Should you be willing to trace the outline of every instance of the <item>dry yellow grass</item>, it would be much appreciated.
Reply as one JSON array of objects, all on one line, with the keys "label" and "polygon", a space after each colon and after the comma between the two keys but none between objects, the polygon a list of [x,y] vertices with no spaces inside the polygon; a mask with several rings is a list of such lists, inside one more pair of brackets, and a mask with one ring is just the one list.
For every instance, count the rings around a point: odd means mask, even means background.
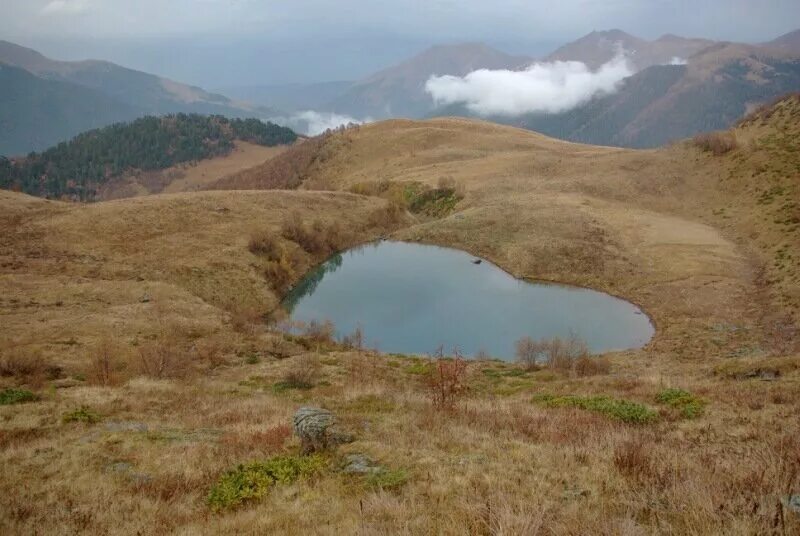
[{"label": "dry yellow grass", "polygon": [[99,198],[103,200],[118,199],[160,193],[175,193],[201,190],[208,185],[225,177],[262,164],[287,150],[287,146],[268,147],[236,140],[234,148],[229,155],[171,167],[164,170],[149,172],[139,172],[133,176],[122,177],[105,185],[99,193]]},{"label": "dry yellow grass", "polygon": [[[368,223],[386,200],[336,191],[237,191],[164,195],[78,206],[0,192],[0,349],[13,375],[0,378],[0,385],[25,385],[40,394],[40,401],[0,407],[0,525],[6,533],[66,533],[567,534],[790,534],[800,532],[800,516],[781,504],[785,495],[800,494],[800,356],[793,351],[792,315],[797,315],[797,275],[774,264],[775,244],[795,260],[800,244],[771,213],[796,200],[795,141],[770,142],[770,136],[795,129],[787,111],[783,119],[739,127],[739,148],[721,157],[703,153],[688,143],[652,152],[572,145],[511,128],[466,120],[390,121],[339,134],[305,180],[303,188],[341,190],[370,181],[418,181],[435,186],[443,176],[455,179],[465,196],[449,217],[407,219],[392,236],[458,247],[491,259],[518,276],[593,286],[638,302],[655,320],[658,334],[645,349],[608,355],[610,373],[583,377],[552,369],[528,372],[495,361],[468,364],[468,393],[454,413],[434,411],[426,391],[423,364],[412,358],[359,352],[283,337],[258,321],[257,314],[273,309],[278,300],[262,273],[264,260],[247,249],[252,235],[265,230],[275,236],[296,210],[304,220],[337,220],[353,244],[390,231]],[[212,513],[204,499],[221,473],[241,463],[298,450],[297,439],[283,440],[292,412],[306,403],[330,408],[357,439],[331,456],[332,469],[313,479],[275,488],[265,499],[230,512]],[[654,422],[630,425],[591,411],[533,403],[536,394],[605,396],[642,403],[660,413]],[[390,468],[405,470],[409,480],[394,492],[371,489],[361,479],[334,470],[342,454],[363,452]],[[141,374],[140,355],[153,345],[175,350],[183,371],[157,379]],[[688,420],[656,397],[665,388],[683,388],[704,401],[703,414]],[[752,184],[752,175],[774,150],[780,163],[765,182],[783,185],[780,204],[760,202],[765,184]],[[314,387],[304,390],[275,388],[301,362],[313,371]],[[60,416],[85,404],[104,418],[96,424],[65,423]],[[111,382],[98,382],[98,355],[106,355],[109,336],[115,344]],[[318,259],[298,251],[298,273]],[[776,340],[775,319],[782,319],[784,341]],[[26,371],[19,363],[36,361],[41,364]]]}]

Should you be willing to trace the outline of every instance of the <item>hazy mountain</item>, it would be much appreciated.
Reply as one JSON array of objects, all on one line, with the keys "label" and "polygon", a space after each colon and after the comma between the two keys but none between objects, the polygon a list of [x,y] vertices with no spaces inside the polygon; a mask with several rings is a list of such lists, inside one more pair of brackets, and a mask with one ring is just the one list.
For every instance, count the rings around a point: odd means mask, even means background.
[{"label": "hazy mountain", "polygon": [[639,70],[655,65],[667,64],[676,59],[683,60],[715,43],[705,39],[690,39],[668,34],[653,41],[648,41],[631,35],[623,31],[615,30],[594,32],[561,47],[545,58],[546,61],[580,61],[595,69],[610,60],[622,50],[627,54],[633,67]]},{"label": "hazy mountain", "polygon": [[463,76],[477,69],[515,69],[524,67],[533,60],[529,58],[509,55],[481,43],[466,43],[466,44],[434,46],[403,62],[388,68],[354,84],[339,97],[333,100],[326,109],[360,118],[368,116],[376,119],[392,117],[422,117],[433,109],[433,101],[425,91],[425,84],[432,75],[450,75]]},{"label": "hazy mountain", "polygon": [[33,50],[0,40],[0,64],[5,64],[0,92],[0,122],[3,126],[0,136],[0,154],[12,154],[45,148],[60,141],[64,141],[85,130],[149,114],[186,113],[218,114],[233,117],[255,117],[265,118],[280,114],[274,110],[231,100],[227,97],[150,74],[122,67],[109,62],[93,60],[70,62],[52,60]]},{"label": "hazy mountain", "polygon": [[[554,114],[527,114],[514,117],[492,116],[491,120],[537,131],[567,140],[594,144],[644,148],[657,146],[704,131],[728,128],[755,106],[800,88],[800,57],[749,45],[721,43],[711,46],[689,58],[688,65],[653,65],[625,79],[616,93],[597,97],[584,104],[566,112]],[[435,115],[473,115],[461,105],[440,109]]]},{"label": "hazy mountain", "polygon": [[80,132],[99,126],[132,119],[145,113],[143,109],[121,102],[95,90],[67,82],[39,78],[23,69],[0,64],[0,155],[16,155],[46,148],[71,137]]},{"label": "hazy mountain", "polygon": [[800,29],[798,29],[780,36],[773,40],[762,44],[765,46],[786,52],[796,54],[800,54]]},{"label": "hazy mountain", "polygon": [[307,110],[314,110],[325,108],[328,103],[338,98],[353,85],[353,81],[333,81],[308,84],[291,84],[247,86],[224,88],[219,91],[234,98],[260,105],[274,107],[284,111],[291,112]]}]

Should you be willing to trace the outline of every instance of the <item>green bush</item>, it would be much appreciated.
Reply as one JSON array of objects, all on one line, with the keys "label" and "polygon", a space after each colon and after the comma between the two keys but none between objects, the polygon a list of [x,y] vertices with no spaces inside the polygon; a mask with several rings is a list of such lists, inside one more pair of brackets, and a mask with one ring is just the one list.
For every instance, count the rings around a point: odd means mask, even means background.
[{"label": "green bush", "polygon": [[678,410],[683,417],[691,419],[696,417],[702,414],[705,404],[703,400],[682,389],[670,388],[662,391],[657,395],[656,400],[660,403],[665,404]]},{"label": "green bush", "polygon": [[577,396],[571,395],[563,396],[545,395],[534,396],[533,401],[549,407],[574,407],[600,413],[620,421],[633,424],[642,424],[653,422],[657,417],[657,413],[648,407],[638,403],[620,399],[615,399],[604,396]]},{"label": "green bush", "polygon": [[273,486],[281,484],[289,484],[301,478],[309,477],[320,473],[327,467],[327,461],[318,454],[306,457],[292,456],[278,456],[262,461],[254,462],[244,465],[239,465],[236,469],[226,472],[212,488],[207,499],[209,507],[214,511],[219,511],[237,507],[245,503],[263,498]]},{"label": "green bush", "polygon": [[97,423],[102,419],[100,415],[86,406],[81,406],[81,407],[72,411],[63,414],[62,419],[64,423],[78,422],[90,424]]},{"label": "green bush", "polygon": [[395,490],[400,488],[408,481],[409,477],[408,473],[403,469],[397,469],[393,470],[384,470],[368,475],[366,481],[370,487],[383,490]]},{"label": "green bush", "polygon": [[21,403],[34,401],[38,399],[36,395],[30,391],[22,389],[8,388],[0,391],[0,405],[8,405]]}]

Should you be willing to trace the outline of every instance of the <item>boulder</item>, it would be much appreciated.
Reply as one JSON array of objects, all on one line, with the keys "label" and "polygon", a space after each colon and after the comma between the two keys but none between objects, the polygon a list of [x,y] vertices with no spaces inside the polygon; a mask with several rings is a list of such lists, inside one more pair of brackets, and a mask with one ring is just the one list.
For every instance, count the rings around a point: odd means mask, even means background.
[{"label": "boulder", "polygon": [[294,431],[301,441],[301,450],[303,454],[307,454],[326,449],[331,446],[335,446],[337,433],[332,428],[336,423],[336,418],[330,411],[320,408],[306,407],[302,407],[296,411],[293,419]]}]

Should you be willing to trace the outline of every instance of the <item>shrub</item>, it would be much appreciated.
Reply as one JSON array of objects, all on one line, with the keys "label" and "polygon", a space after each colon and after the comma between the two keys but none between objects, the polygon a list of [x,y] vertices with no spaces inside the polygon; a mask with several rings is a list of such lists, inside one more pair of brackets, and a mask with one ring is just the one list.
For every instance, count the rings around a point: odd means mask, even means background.
[{"label": "shrub", "polygon": [[249,251],[254,254],[266,257],[269,261],[276,261],[281,259],[284,253],[283,248],[278,239],[270,232],[266,230],[261,230],[253,233],[249,241],[248,246]]},{"label": "shrub", "polygon": [[312,341],[318,343],[333,343],[334,339],[335,329],[334,325],[329,319],[322,322],[316,320],[312,320],[300,328],[303,336]]},{"label": "shrub", "polygon": [[63,414],[62,421],[65,423],[77,422],[89,424],[93,424],[98,422],[102,419],[100,415],[86,406],[81,406],[81,407],[72,411]]},{"label": "shrub", "polygon": [[705,152],[710,152],[715,156],[721,156],[737,148],[738,144],[734,134],[732,132],[720,131],[715,132],[705,133],[694,136],[693,140],[693,144]]},{"label": "shrub", "polygon": [[457,349],[454,352],[454,358],[443,358],[443,349],[439,348],[436,358],[428,370],[427,379],[427,385],[433,406],[437,409],[448,411],[454,410],[460,398],[466,393],[467,389],[465,381],[467,369],[467,364]]},{"label": "shrub", "polygon": [[551,369],[567,371],[577,376],[586,376],[609,373],[610,364],[606,358],[598,358],[590,356],[586,342],[573,334],[565,339],[557,337],[549,339],[534,340],[529,337],[524,337],[515,342],[515,353],[518,361],[529,370],[537,370],[543,366]]},{"label": "shrub", "polygon": [[211,489],[206,502],[214,512],[234,508],[246,503],[263,498],[273,486],[289,484],[299,479],[313,476],[322,473],[327,465],[326,460],[318,454],[306,457],[292,456],[278,456],[263,461],[240,465],[236,469],[226,472]]},{"label": "shrub", "polygon": [[38,386],[46,379],[54,379],[59,376],[60,369],[45,362],[37,350],[31,350],[18,347],[14,347],[9,349],[2,349],[2,355],[0,355],[0,376],[8,377],[12,377],[21,382]]},{"label": "shrub", "polygon": [[625,476],[636,480],[640,480],[649,475],[652,471],[652,461],[646,448],[644,442],[640,439],[636,439],[623,442],[614,448],[613,462],[618,471]]},{"label": "shrub", "polygon": [[655,399],[660,403],[665,404],[679,411],[682,416],[689,419],[694,418],[702,414],[705,405],[704,401],[685,390],[674,388],[670,388],[661,391]]},{"label": "shrub", "polygon": [[394,229],[404,221],[406,212],[402,204],[396,201],[392,200],[384,207],[375,209],[368,214],[367,218],[367,222],[370,227],[375,227],[383,229]]},{"label": "shrub", "polygon": [[189,372],[188,368],[190,364],[187,352],[178,344],[177,338],[172,329],[163,329],[155,340],[146,342],[139,347],[139,355],[142,374],[154,378],[168,378],[183,377]]},{"label": "shrub", "polygon": [[385,469],[375,473],[369,474],[366,479],[367,484],[373,488],[384,490],[395,490],[400,488],[408,481],[409,477],[408,473],[403,469],[397,469],[393,470]]},{"label": "shrub", "polygon": [[291,389],[309,389],[313,387],[316,379],[319,367],[318,361],[313,356],[305,355],[297,358],[294,365],[284,376],[281,380],[273,385],[273,391],[278,392],[282,392]]},{"label": "shrub", "polygon": [[32,392],[24,389],[23,389],[8,388],[0,391],[0,405],[9,405],[35,401],[39,398]]},{"label": "shrub", "polygon": [[358,325],[351,334],[346,335],[342,337],[341,342],[342,346],[346,348],[358,350],[362,350],[364,346],[364,336],[362,328]]},{"label": "shrub", "polygon": [[620,421],[633,424],[642,424],[652,422],[657,419],[657,413],[646,406],[634,402],[602,396],[556,396],[543,394],[534,397],[533,401],[549,407],[574,407],[599,413]]},{"label": "shrub", "polygon": [[337,221],[327,224],[317,218],[311,223],[310,227],[305,224],[298,212],[292,212],[283,224],[281,232],[283,237],[297,244],[306,252],[316,257],[323,257],[341,249],[346,245],[349,239]]}]

